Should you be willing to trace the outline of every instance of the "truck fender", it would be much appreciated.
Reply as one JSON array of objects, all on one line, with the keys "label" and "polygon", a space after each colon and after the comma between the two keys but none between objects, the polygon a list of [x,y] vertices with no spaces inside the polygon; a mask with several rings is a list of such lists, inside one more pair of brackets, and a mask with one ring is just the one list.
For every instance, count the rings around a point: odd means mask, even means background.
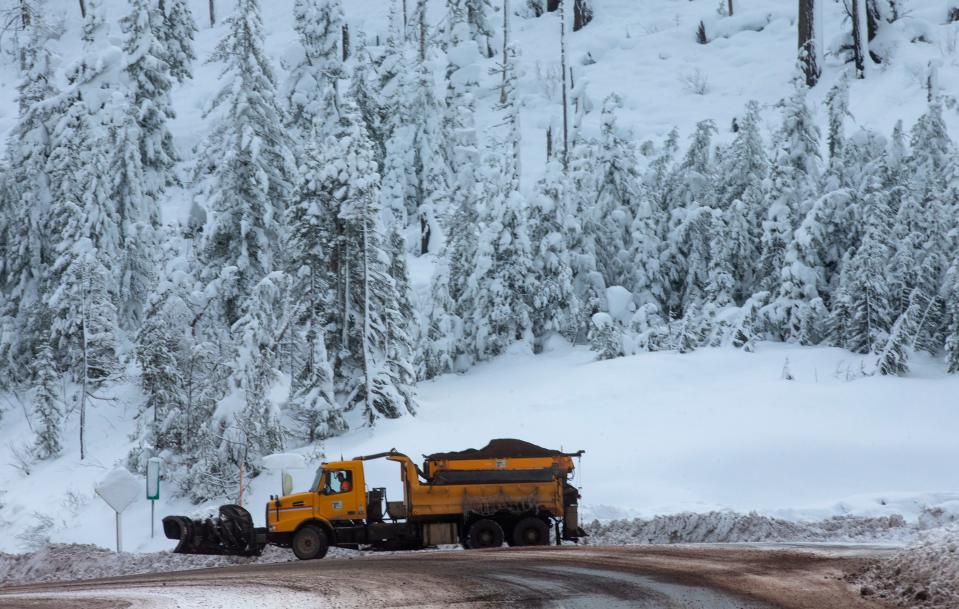
[{"label": "truck fender", "polygon": [[294,532],[298,531],[306,526],[316,526],[322,529],[327,535],[329,543],[332,546],[336,544],[336,539],[334,527],[332,525],[329,521],[323,518],[311,518],[305,520],[298,525]]}]

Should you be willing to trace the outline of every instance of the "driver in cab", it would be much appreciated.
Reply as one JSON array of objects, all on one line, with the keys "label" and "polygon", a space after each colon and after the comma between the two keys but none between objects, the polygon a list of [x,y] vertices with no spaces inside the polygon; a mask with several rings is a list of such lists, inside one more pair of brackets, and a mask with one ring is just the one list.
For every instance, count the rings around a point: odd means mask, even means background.
[{"label": "driver in cab", "polygon": [[336,482],[333,486],[333,492],[340,493],[350,492],[352,489],[351,479],[343,472],[337,472],[335,476]]}]

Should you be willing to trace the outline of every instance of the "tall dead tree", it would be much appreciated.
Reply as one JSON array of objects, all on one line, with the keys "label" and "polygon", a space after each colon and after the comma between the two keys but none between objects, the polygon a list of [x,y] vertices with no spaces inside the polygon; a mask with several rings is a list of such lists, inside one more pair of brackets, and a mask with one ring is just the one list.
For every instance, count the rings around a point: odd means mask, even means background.
[{"label": "tall dead tree", "polygon": [[564,168],[568,168],[569,154],[568,104],[567,93],[567,64],[566,31],[565,0],[559,0],[559,14],[561,25],[560,35],[561,52],[562,92],[563,130],[563,158],[562,160]]},{"label": "tall dead tree", "polygon": [[799,61],[805,76],[806,86],[813,87],[817,84],[821,74],[821,68],[819,64],[819,42],[817,34],[818,27],[817,2],[822,0],[799,0],[798,43]]},{"label": "tall dead tree", "polygon": [[728,0],[728,13],[729,17],[734,15],[734,4],[733,0]]},{"label": "tall dead tree", "polygon": [[868,55],[868,28],[867,21],[868,17],[866,4],[866,0],[852,0],[852,8],[851,13],[854,59],[857,78],[864,79],[866,74],[866,63]]}]

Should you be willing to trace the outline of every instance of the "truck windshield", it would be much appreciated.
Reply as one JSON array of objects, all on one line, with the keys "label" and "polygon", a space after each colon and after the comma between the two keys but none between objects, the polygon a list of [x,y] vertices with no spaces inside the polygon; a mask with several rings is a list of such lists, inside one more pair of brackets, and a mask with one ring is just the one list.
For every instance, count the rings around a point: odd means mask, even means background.
[{"label": "truck windshield", "polygon": [[316,471],[315,477],[313,482],[310,488],[310,492],[317,492],[322,489],[320,489],[320,485],[322,480],[323,472],[324,471],[322,467],[318,467]]}]

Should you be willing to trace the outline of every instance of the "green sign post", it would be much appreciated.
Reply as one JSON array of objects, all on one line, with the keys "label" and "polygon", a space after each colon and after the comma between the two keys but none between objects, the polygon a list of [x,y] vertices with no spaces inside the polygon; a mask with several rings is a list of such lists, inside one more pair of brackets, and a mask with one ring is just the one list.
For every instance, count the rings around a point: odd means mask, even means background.
[{"label": "green sign post", "polygon": [[161,458],[153,457],[147,461],[146,482],[146,498],[151,501],[151,538],[155,537],[155,501],[160,498],[160,472]]}]

